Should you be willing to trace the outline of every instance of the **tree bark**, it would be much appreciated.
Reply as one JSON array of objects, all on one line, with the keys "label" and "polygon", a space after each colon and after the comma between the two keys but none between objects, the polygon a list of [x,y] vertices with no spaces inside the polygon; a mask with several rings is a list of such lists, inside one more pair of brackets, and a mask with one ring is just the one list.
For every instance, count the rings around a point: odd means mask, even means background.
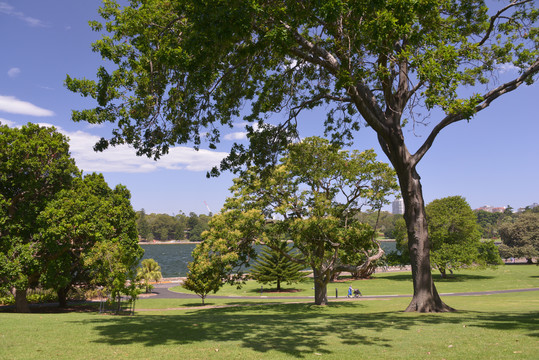
[{"label": "tree bark", "polygon": [[66,287],[62,287],[57,289],[57,293],[59,305],[60,308],[66,308],[67,306],[67,298],[68,288]]},{"label": "tree bark", "polygon": [[315,296],[315,305],[328,305],[327,292],[327,283],[326,279],[327,275],[322,274],[319,270],[313,269],[314,280]]},{"label": "tree bark", "polygon": [[16,289],[14,290],[15,302],[15,308],[17,313],[29,313],[30,311],[29,305],[27,299],[27,289]]},{"label": "tree bark", "polygon": [[443,312],[454,311],[454,309],[443,303],[437,291],[432,278],[430,258],[430,246],[429,242],[425,208],[421,185],[419,176],[414,168],[410,168],[407,172],[400,169],[397,171],[405,208],[404,218],[406,222],[408,235],[408,245],[412,270],[413,284],[414,291],[412,300],[405,312]]}]

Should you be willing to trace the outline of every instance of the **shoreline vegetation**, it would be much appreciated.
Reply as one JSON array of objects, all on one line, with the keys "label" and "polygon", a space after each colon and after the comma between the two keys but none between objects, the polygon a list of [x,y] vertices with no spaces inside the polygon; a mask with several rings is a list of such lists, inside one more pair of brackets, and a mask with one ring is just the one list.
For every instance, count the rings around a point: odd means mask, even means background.
[{"label": "shoreline vegetation", "polygon": [[178,240],[173,240],[163,241],[157,240],[153,240],[151,241],[139,241],[138,244],[141,245],[161,245],[180,244],[198,244],[202,242],[200,241]]},{"label": "shoreline vegetation", "polygon": [[[198,244],[202,242],[200,241],[178,240],[169,240],[165,241],[159,240],[153,240],[151,241],[139,241],[138,244],[141,245],[157,245],[178,244]],[[377,239],[377,241],[384,242],[395,242],[395,239],[387,239],[383,238],[385,239]]]}]

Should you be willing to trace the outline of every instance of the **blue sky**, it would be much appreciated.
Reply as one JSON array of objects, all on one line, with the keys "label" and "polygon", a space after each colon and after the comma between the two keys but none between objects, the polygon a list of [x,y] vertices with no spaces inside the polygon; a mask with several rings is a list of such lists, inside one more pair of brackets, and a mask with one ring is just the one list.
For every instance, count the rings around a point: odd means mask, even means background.
[{"label": "blue sky", "polygon": [[[218,178],[205,179],[206,171],[218,163],[226,154],[235,139],[241,141],[243,137],[243,129],[239,118],[237,126],[229,130],[217,151],[204,150],[196,152],[189,148],[178,146],[158,162],[134,156],[134,151],[126,147],[114,148],[102,153],[93,153],[92,146],[100,136],[110,136],[111,126],[96,127],[83,123],[75,123],[70,120],[71,110],[93,107],[92,102],[68,91],[63,85],[65,76],[94,78],[97,68],[101,63],[99,55],[92,52],[90,44],[100,36],[89,29],[88,20],[97,20],[100,0],[0,0],[0,119],[0,123],[18,127],[29,122],[53,125],[70,137],[71,152],[79,167],[86,172],[102,172],[111,186],[121,183],[131,190],[133,207],[151,212],[177,213],[182,212],[208,213],[207,205],[214,212],[218,212],[228,194],[228,189],[232,182],[232,175],[225,174]],[[474,209],[483,205],[522,207],[539,201],[539,113],[537,109],[539,98],[539,85],[524,86],[500,99],[469,122],[456,123],[442,131],[431,150],[417,167],[422,179],[424,195],[427,202],[450,195],[463,195]],[[325,113],[321,109],[303,115],[301,120],[302,136],[320,135]],[[387,161],[377,144],[375,135],[371,129],[365,128],[357,133],[354,147],[360,149],[374,148],[382,161]],[[414,131],[410,128],[406,133],[409,148],[414,149],[424,140],[428,127]],[[515,73],[508,66],[500,76],[501,82]],[[437,118],[434,114],[430,121],[435,122]]]}]

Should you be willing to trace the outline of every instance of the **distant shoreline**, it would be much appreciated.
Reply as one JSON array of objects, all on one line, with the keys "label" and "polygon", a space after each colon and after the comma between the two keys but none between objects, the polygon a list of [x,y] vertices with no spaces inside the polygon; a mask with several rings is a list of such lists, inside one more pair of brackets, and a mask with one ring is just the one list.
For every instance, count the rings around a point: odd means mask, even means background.
[{"label": "distant shoreline", "polygon": [[[173,244],[171,245],[178,244],[198,244],[202,242],[198,241],[194,241],[182,240],[180,241],[176,240],[172,240],[170,241],[153,241],[143,242],[139,241],[138,244],[141,245],[166,245]],[[378,241],[383,242],[395,242],[395,240],[393,239],[378,239]]]},{"label": "distant shoreline", "polygon": [[183,240],[181,241],[174,240],[170,241],[158,241],[138,242],[139,245],[166,245],[185,244],[197,244],[201,242],[199,241],[191,241]]}]

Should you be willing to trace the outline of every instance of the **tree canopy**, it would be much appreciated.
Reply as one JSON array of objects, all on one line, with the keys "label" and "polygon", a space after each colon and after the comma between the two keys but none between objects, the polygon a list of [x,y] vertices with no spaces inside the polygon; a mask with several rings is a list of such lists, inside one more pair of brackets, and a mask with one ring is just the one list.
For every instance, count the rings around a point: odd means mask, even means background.
[{"label": "tree canopy", "polygon": [[[313,270],[316,305],[327,305],[327,285],[336,271],[355,271],[367,261],[372,250],[378,254],[383,252],[374,240],[373,231],[369,225],[360,223],[356,215],[364,208],[379,209],[397,189],[394,172],[387,164],[378,162],[373,151],[345,151],[324,139],[312,137],[297,143],[289,145],[287,151],[275,167],[265,169],[267,176],[263,176],[261,169],[251,168],[243,175],[234,180],[233,195],[225,202],[224,213],[217,215],[212,221],[201,248],[212,249],[211,241],[221,250],[207,250],[207,254],[221,261],[223,248],[230,253],[229,272],[223,275],[223,279],[230,279],[230,271],[234,271],[236,278],[242,278],[237,269],[253,258],[252,245],[257,242],[267,245],[289,259]],[[353,254],[359,252],[367,257],[361,261],[350,255],[356,263],[343,263],[342,253]],[[291,239],[297,252],[290,254],[282,249],[282,242]]]},{"label": "tree canopy", "polygon": [[503,244],[500,247],[500,251],[505,258],[514,257],[525,257],[530,263],[534,257],[535,258],[539,257],[539,213],[530,211],[526,211],[515,218],[508,219],[500,226],[499,230]]},{"label": "tree canopy", "polygon": [[60,305],[65,305],[68,290],[75,286],[102,285],[98,280],[99,271],[87,263],[90,253],[105,242],[110,243],[111,253],[107,255],[119,270],[113,275],[119,286],[120,277],[134,279],[128,273],[132,271],[142,255],[143,250],[139,247],[134,212],[131,206],[129,190],[120,185],[111,190],[101,174],[90,174],[83,177],[70,156],[67,138],[52,128],[29,124],[20,128],[0,127],[0,286],[11,291],[15,295],[16,312],[29,312],[26,290],[39,287],[57,291]]},{"label": "tree canopy", "polygon": [[[443,278],[447,272],[465,266],[480,266],[497,265],[502,263],[497,247],[491,240],[482,241],[480,227],[475,213],[464,198],[460,196],[452,196],[435,200],[426,205],[427,218],[429,222],[429,234],[431,241],[431,260],[433,264],[440,272]],[[407,263],[407,235],[404,228],[406,224],[400,219],[396,225],[396,236],[397,248],[401,253],[401,263]]]},{"label": "tree canopy", "polygon": [[[439,298],[430,273],[429,241],[421,183],[416,167],[444,128],[459,121],[468,120],[505,94],[533,81],[539,69],[539,33],[536,26],[539,15],[533,0],[510,0],[489,7],[483,0],[397,0],[385,1],[339,0],[330,2],[245,0],[231,2],[186,0],[134,0],[123,9],[116,1],[106,0],[100,10],[103,22],[90,22],[93,29],[104,33],[104,37],[93,44],[94,51],[99,52],[108,63],[97,70],[97,80],[66,78],[68,89],[96,99],[97,107],[73,112],[73,120],[93,123],[112,122],[117,124],[110,139],[103,138],[96,145],[97,150],[121,143],[131,143],[139,153],[158,158],[175,144],[188,143],[198,147],[205,138],[213,149],[219,140],[222,129],[231,126],[242,114],[247,123],[250,145],[236,144],[220,170],[235,169],[244,164],[260,166],[275,159],[275,152],[283,149],[297,134],[298,114],[322,105],[328,111],[323,127],[336,143],[350,140],[363,124],[375,131],[380,145],[397,172],[404,202],[415,293],[407,311],[451,311]],[[432,121],[423,143],[415,152],[407,147],[403,126]],[[519,72],[506,82],[496,83],[504,63],[514,66]],[[437,120],[428,117],[436,108],[442,113]],[[282,114],[281,121],[268,119],[275,113]]]},{"label": "tree canopy", "polygon": [[476,220],[476,215],[463,197],[459,196],[452,196],[432,201],[427,205],[426,209],[429,226],[429,233],[431,240],[431,260],[444,277],[448,269],[454,269],[466,265],[470,265],[481,262],[480,252],[481,246],[481,233]]},{"label": "tree canopy", "polygon": [[26,299],[26,290],[37,286],[43,266],[40,256],[43,246],[37,237],[38,229],[37,219],[39,214],[56,195],[61,190],[70,187],[72,180],[78,173],[74,160],[70,157],[68,139],[53,128],[41,127],[30,123],[20,128],[0,127],[0,286],[6,287],[15,293],[17,311],[29,311]]},{"label": "tree canopy", "polygon": [[45,287],[54,289],[58,292],[60,303],[65,305],[67,291],[76,285],[80,286],[101,285],[94,280],[97,272],[85,263],[90,254],[100,243],[108,241],[114,243],[117,248],[118,255],[113,261],[126,267],[130,272],[142,256],[143,251],[138,244],[138,234],[136,229],[135,214],[131,205],[129,191],[121,184],[112,189],[108,186],[102,174],[92,173],[76,179],[71,187],[58,193],[38,216],[39,234],[36,236],[42,246],[38,256],[43,263],[40,279],[40,283]]}]

